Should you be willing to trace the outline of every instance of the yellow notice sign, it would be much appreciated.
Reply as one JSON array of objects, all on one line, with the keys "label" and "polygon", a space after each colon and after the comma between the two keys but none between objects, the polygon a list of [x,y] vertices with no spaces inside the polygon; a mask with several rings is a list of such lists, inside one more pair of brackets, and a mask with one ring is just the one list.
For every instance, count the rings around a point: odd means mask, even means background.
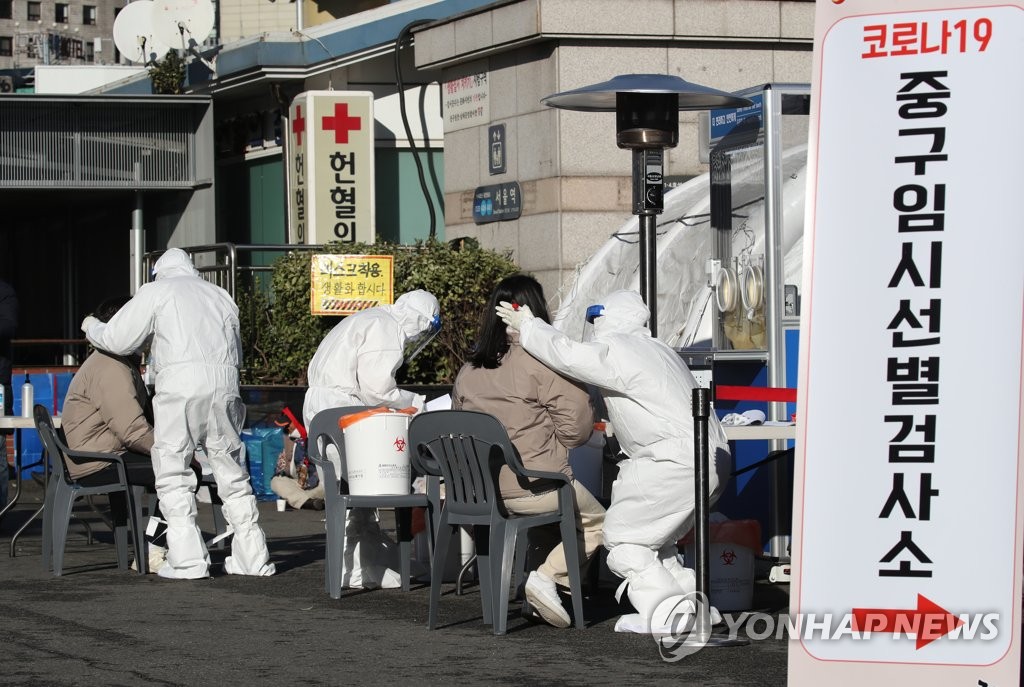
[{"label": "yellow notice sign", "polygon": [[311,315],[347,315],[380,305],[393,303],[393,257],[386,255],[348,255],[322,254],[311,256]]}]

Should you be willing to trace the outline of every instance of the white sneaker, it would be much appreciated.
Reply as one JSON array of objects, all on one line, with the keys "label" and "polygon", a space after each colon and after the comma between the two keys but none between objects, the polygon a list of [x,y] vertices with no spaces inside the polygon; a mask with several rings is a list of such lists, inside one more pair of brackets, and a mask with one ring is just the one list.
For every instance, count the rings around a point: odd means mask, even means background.
[{"label": "white sneaker", "polygon": [[538,571],[532,571],[527,579],[524,590],[525,595],[530,604],[545,621],[554,627],[565,628],[570,627],[571,621],[557,593],[554,581]]},{"label": "white sneaker", "polygon": [[166,561],[167,549],[158,545],[150,543],[148,546],[149,550],[148,563],[148,567],[149,573],[158,573],[161,568],[165,565]]},{"label": "white sneaker", "polygon": [[[166,562],[167,549],[158,545],[151,543],[147,543],[148,552],[148,574],[157,574]],[[134,558],[129,568],[134,571],[138,569],[137,561]]]}]

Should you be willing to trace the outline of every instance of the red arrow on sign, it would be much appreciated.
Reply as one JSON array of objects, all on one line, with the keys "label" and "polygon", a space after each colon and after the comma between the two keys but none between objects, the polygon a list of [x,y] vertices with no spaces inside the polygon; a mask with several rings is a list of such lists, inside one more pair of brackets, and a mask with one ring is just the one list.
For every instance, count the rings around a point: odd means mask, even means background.
[{"label": "red arrow on sign", "polygon": [[916,649],[920,649],[935,640],[945,635],[965,622],[922,595],[917,594],[917,609],[892,609],[858,608],[852,609],[853,617],[852,629],[856,631],[911,634],[916,635]]}]

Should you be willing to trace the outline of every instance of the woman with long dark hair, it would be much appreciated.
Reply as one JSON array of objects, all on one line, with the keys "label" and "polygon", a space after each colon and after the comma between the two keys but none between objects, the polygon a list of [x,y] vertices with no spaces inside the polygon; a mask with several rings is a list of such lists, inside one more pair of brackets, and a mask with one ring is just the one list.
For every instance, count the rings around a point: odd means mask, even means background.
[{"label": "woman with long dark hair", "polygon": [[[577,529],[583,538],[581,549],[588,561],[602,541],[604,508],[584,486],[575,480],[568,459],[569,449],[582,445],[592,436],[594,416],[589,397],[584,388],[552,371],[524,351],[519,344],[518,333],[508,329],[495,313],[495,306],[502,301],[528,306],[536,316],[549,321],[543,290],[532,276],[518,274],[506,278],[497,285],[482,315],[476,346],[469,360],[458,373],[453,390],[453,408],[489,412],[501,421],[528,469],[561,472],[573,480],[578,512]],[[570,619],[557,593],[556,584],[568,585],[567,567],[563,547],[559,542],[538,569],[530,574],[525,587],[526,597],[544,620],[557,627],[569,627]],[[532,485],[533,480],[517,479],[507,467],[503,467],[499,476],[499,486],[506,508],[511,512],[524,515],[551,511],[557,508],[557,492]]]}]

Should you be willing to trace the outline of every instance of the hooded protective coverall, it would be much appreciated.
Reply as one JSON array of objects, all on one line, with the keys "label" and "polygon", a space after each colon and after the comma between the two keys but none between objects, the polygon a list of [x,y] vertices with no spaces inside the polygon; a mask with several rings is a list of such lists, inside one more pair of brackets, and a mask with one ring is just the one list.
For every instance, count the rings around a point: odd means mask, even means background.
[{"label": "hooded protective coverall", "polygon": [[[646,325],[650,312],[638,293],[631,291],[615,291],[606,297],[602,316],[595,318],[592,342],[577,343],[538,318],[524,320],[519,339],[526,350],[554,370],[601,389],[612,426],[626,459],[620,462],[603,528],[608,568],[628,583],[628,597],[640,618],[624,616],[616,626],[616,630],[649,631],[653,611],[667,598],[695,591],[694,573],[680,564],[676,556],[676,541],[692,527],[694,510],[694,440],[690,393],[697,383],[676,352],[652,335]],[[709,426],[711,465],[709,478],[712,503],[728,481],[731,460],[724,432],[714,416]]]},{"label": "hooded protective coverall", "polygon": [[200,278],[187,253],[172,247],[161,256],[154,267],[155,281],[141,286],[134,297],[106,324],[88,316],[81,328],[96,347],[122,356],[134,353],[152,333],[151,357],[155,375],[153,464],[161,510],[167,522],[167,564],[158,572],[163,578],[194,579],[208,576],[210,558],[196,521],[195,474],[189,464],[197,447],[204,448],[217,483],[225,518],[233,530],[231,554],[224,562],[225,573],[265,576],[275,573],[275,566],[270,562],[264,533],[258,524],[258,512],[245,467],[243,445],[239,435],[246,411],[239,394],[238,368],[242,359],[237,306],[225,290]]},{"label": "hooded protective coverall", "polygon": [[[439,314],[439,303],[433,295],[423,290],[414,290],[399,297],[393,305],[382,305],[346,317],[334,327],[322,341],[310,362],[307,370],[308,386],[303,405],[303,419],[307,428],[316,414],[327,408],[357,405],[374,406],[383,405],[397,409],[412,407],[422,410],[425,396],[399,389],[394,375],[403,363],[406,344],[428,331]],[[392,567],[378,561],[391,558],[390,550],[394,546],[379,530],[374,512],[363,509],[353,509],[347,524],[342,585],[348,587],[399,586],[401,577]],[[334,461],[336,470],[341,466],[332,447],[328,447],[328,457]],[[380,555],[367,556],[371,549]]]}]

